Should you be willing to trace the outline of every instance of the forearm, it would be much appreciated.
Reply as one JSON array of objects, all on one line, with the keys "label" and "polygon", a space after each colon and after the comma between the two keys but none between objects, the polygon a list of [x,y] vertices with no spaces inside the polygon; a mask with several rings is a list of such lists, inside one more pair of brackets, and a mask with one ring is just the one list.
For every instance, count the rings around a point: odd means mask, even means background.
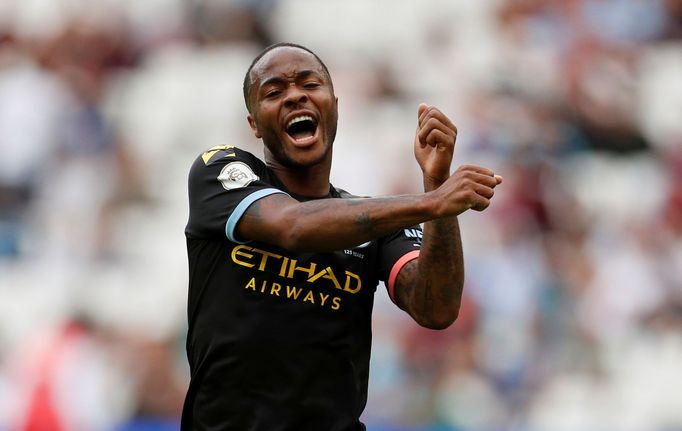
[{"label": "forearm", "polygon": [[[447,327],[457,318],[461,301],[464,279],[463,254],[459,226],[456,216],[425,222],[423,240],[419,257],[412,265],[400,274],[398,280],[398,293],[397,297],[400,306],[404,309],[421,325],[435,329]],[[427,184],[427,189],[434,187]]]},{"label": "forearm", "polygon": [[[428,194],[375,198],[341,199],[323,199],[291,204],[289,196],[279,195],[257,201],[246,212],[239,223],[238,228],[247,238],[275,244],[289,250],[300,251],[331,251],[351,247],[396,231],[437,217],[436,205]],[[271,222],[265,224],[265,219]]]},{"label": "forearm", "polygon": [[459,228],[457,218],[451,217],[446,219],[436,220],[425,224],[423,241],[418,262],[418,271],[419,275],[413,297],[410,304],[410,313],[417,321],[432,327],[447,327],[457,318],[461,301],[464,280],[463,255]]},{"label": "forearm", "polygon": [[450,120],[437,108],[421,103],[418,109],[418,127],[414,145],[415,156],[423,172],[425,191],[430,193],[449,188],[459,206],[442,217],[425,223],[421,252],[418,259],[403,266],[398,275],[393,290],[397,304],[411,315],[420,325],[436,329],[448,327],[458,317],[464,281],[463,255],[459,228],[456,216],[466,210],[483,211],[488,207],[496,186],[502,182],[502,177],[495,175],[490,169],[474,166],[460,166],[453,175],[449,175],[453,157],[457,130]]}]

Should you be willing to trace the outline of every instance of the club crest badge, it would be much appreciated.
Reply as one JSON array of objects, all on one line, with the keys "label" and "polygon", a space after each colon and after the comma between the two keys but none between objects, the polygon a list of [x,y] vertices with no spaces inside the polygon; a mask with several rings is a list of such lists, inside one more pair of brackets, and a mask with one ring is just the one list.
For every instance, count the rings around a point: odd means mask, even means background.
[{"label": "club crest badge", "polygon": [[248,165],[242,162],[236,161],[230,163],[223,167],[217,179],[218,179],[226,190],[230,190],[245,187],[255,180],[259,180],[259,178]]}]

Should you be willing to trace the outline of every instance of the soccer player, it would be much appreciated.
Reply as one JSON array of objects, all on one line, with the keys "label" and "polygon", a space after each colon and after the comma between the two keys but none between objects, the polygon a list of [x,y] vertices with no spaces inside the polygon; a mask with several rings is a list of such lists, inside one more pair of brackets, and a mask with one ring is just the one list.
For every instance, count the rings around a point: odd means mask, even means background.
[{"label": "soccer player", "polygon": [[391,300],[422,326],[435,329],[447,328],[458,316],[464,278],[460,235],[456,216],[469,209],[481,211],[487,207],[501,178],[484,167],[462,166],[452,175],[450,171],[457,131],[451,121],[435,107],[420,104],[414,146],[415,157],[423,172],[425,193],[378,198],[359,198],[331,185],[329,180],[337,121],[337,100],[327,66],[309,49],[295,44],[278,44],[267,48],[255,58],[244,79],[244,94],[251,130],[264,143],[264,161],[232,145],[213,147],[195,160],[189,175],[189,219],[186,230],[190,274],[188,307],[189,327],[187,351],[192,376],[183,412],[182,430],[334,431],[366,429],[359,419],[367,400],[373,298],[379,279],[385,282]]}]

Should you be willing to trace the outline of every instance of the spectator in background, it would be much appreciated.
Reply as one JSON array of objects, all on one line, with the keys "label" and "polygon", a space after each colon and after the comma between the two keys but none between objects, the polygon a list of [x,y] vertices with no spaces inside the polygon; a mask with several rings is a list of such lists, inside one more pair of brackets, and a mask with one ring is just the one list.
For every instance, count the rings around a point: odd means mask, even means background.
[{"label": "spectator in background", "polygon": [[22,253],[22,242],[30,215],[29,211],[39,187],[46,175],[44,161],[53,158],[56,151],[66,97],[66,90],[62,84],[38,65],[15,38],[12,33],[0,33],[0,258],[19,258]]}]

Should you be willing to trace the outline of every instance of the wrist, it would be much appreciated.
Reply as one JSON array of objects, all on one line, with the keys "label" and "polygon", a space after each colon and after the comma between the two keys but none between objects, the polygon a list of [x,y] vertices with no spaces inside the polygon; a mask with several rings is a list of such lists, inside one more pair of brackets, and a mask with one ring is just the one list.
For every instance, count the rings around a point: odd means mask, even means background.
[{"label": "wrist", "polygon": [[440,187],[444,183],[447,181],[448,177],[442,178],[433,177],[426,175],[424,175],[423,179],[424,191],[427,192],[433,191]]},{"label": "wrist", "polygon": [[435,190],[428,190],[422,195],[424,198],[422,201],[422,211],[430,221],[441,217],[441,203],[438,194]]}]

